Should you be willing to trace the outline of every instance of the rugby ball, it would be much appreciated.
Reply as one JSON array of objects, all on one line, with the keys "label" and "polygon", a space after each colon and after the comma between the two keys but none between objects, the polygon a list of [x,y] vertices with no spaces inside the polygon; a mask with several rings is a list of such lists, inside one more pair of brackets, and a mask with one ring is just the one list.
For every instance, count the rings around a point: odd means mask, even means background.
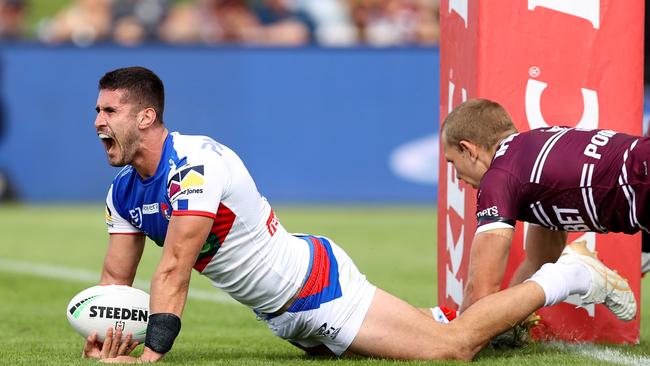
[{"label": "rugby ball", "polygon": [[103,342],[107,329],[112,327],[114,331],[121,329],[125,337],[127,333],[132,333],[134,341],[144,342],[149,314],[149,294],[141,290],[126,285],[98,285],[87,289],[74,296],[68,305],[66,313],[68,321],[75,330],[85,338],[96,330],[99,342]]}]

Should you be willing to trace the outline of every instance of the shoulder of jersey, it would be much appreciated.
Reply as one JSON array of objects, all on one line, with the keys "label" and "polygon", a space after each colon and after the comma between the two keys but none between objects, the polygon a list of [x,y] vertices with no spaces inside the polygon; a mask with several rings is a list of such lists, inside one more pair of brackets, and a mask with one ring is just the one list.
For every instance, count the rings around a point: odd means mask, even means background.
[{"label": "shoulder of jersey", "polygon": [[[216,156],[222,156],[226,147],[208,136],[200,135],[182,135],[176,132],[172,132],[173,139],[173,147],[179,158],[185,158],[186,162],[191,165],[197,163],[195,157],[201,160],[201,157],[208,157],[212,158]],[[179,164],[179,167],[183,165],[185,164]]]}]

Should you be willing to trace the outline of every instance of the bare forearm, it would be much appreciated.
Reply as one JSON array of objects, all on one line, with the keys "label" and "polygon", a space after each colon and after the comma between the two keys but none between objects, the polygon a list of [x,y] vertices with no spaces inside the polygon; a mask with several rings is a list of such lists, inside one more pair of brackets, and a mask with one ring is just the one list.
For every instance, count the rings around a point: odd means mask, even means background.
[{"label": "bare forearm", "polygon": [[101,284],[109,284],[132,285],[136,274],[138,264],[144,249],[144,235],[139,235],[110,234],[109,245],[104,261],[100,281]]},{"label": "bare forearm", "polygon": [[213,218],[199,216],[172,216],[163,248],[163,253],[152,281],[150,307],[151,313],[173,313],[180,317],[183,311],[188,291],[192,268],[208,235],[213,223]]},{"label": "bare forearm", "polygon": [[480,299],[495,292],[499,291],[506,267],[513,229],[496,229],[485,232],[476,235],[473,240],[470,255],[467,283],[464,289],[463,303],[460,310],[464,311],[471,305]]},{"label": "bare forearm", "polygon": [[213,223],[213,218],[193,216],[172,216],[168,229],[163,249],[163,255],[152,280],[150,304],[150,315],[147,332],[147,339],[146,346],[141,359],[145,361],[158,361],[162,355],[170,350],[181,326],[180,320],[187,296],[192,268]]},{"label": "bare forearm", "polygon": [[155,272],[151,285],[151,313],[173,313],[180,317],[184,308],[189,286],[189,282],[190,278],[189,273],[176,269],[162,269]]}]

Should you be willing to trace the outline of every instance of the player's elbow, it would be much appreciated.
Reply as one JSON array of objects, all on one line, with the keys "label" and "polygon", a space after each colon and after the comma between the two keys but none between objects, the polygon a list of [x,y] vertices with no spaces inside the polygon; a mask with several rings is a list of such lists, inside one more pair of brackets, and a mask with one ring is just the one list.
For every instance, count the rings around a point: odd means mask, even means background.
[{"label": "player's elbow", "polygon": [[133,272],[125,273],[113,270],[109,268],[104,268],[102,272],[100,280],[100,284],[105,285],[124,285],[131,286],[136,273]]},{"label": "player's elbow", "polygon": [[172,262],[161,263],[158,267],[154,275],[154,279],[162,285],[166,287],[177,288],[187,288],[189,285],[191,270],[187,270],[181,266],[175,261],[170,261]]},{"label": "player's elbow", "polygon": [[449,340],[450,349],[448,347],[449,355],[449,359],[461,361],[472,361],[481,350],[487,345],[490,338],[489,330],[483,329],[467,323],[467,319],[461,316],[447,325]]},{"label": "player's elbow", "polygon": [[449,343],[449,346],[443,359],[463,361],[472,361],[475,357],[485,345],[477,336],[477,332],[466,327],[461,326],[452,322],[450,325],[450,333],[454,335]]}]

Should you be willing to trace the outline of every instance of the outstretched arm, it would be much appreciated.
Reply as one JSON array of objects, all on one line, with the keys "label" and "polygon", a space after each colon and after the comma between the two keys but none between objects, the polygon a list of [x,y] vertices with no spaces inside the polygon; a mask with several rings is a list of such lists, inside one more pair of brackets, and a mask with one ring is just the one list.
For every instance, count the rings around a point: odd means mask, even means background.
[{"label": "outstretched arm", "polygon": [[479,233],[474,237],[471,248],[467,282],[464,292],[463,303],[460,308],[461,312],[480,299],[492,293],[499,291],[506,267],[511,243],[514,230],[507,228],[500,228]]},{"label": "outstretched arm", "polygon": [[151,313],[158,313],[162,312],[173,313],[180,317],[183,310],[189,286],[191,271],[212,227],[213,219],[201,216],[172,216],[164,245],[162,257],[154,274],[151,285]]},{"label": "outstretched arm", "polygon": [[[213,222],[212,218],[197,216],[172,216],[168,229],[161,260],[154,274],[151,285],[150,315],[164,313],[180,318],[186,301],[192,268],[208,235]],[[164,354],[155,351],[146,346],[141,358],[142,361],[153,362],[159,360]],[[148,329],[148,333],[156,330]],[[125,359],[121,362],[130,362]]]}]

